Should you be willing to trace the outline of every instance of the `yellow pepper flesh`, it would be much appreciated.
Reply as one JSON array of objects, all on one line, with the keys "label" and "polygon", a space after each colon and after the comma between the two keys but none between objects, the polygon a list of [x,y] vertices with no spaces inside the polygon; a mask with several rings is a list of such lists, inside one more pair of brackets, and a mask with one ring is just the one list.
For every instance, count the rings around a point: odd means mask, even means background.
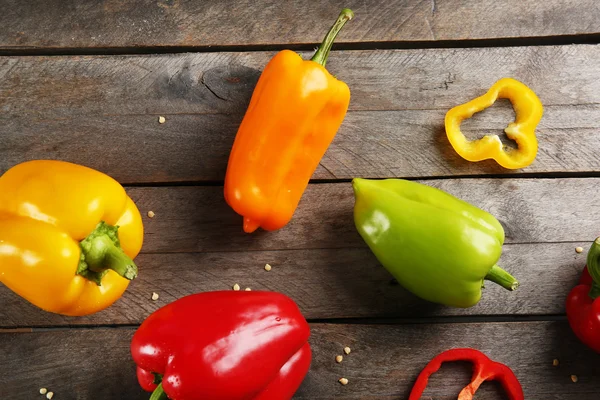
[{"label": "yellow pepper flesh", "polygon": [[[89,315],[112,305],[125,291],[130,281],[111,269],[114,256],[127,260],[135,258],[141,249],[143,238],[143,227],[140,212],[120,184],[106,175],[92,169],[66,162],[42,160],[23,163],[12,168],[0,177],[0,281],[12,290],[33,304],[47,311],[72,316]],[[102,253],[96,264],[100,265],[100,270],[91,273],[102,279],[97,283],[77,273],[82,255],[80,242],[93,232],[102,221],[111,226],[118,226],[118,241],[107,254]]]},{"label": "yellow pepper flesh", "polygon": [[[537,155],[538,143],[535,134],[535,130],[543,114],[543,106],[536,94],[524,84],[511,78],[503,78],[496,82],[487,93],[464,104],[455,107],[448,111],[445,120],[446,134],[455,151],[463,158],[469,161],[481,161],[487,159],[493,159],[504,168],[511,169],[523,168],[531,164]],[[469,141],[461,131],[460,126],[462,121],[471,117],[476,113],[489,107],[499,98],[506,98],[510,100],[515,111],[516,117],[515,121],[509,124],[505,130],[508,137],[517,143],[518,149],[513,149],[505,147],[497,135],[487,135],[478,140]]]}]

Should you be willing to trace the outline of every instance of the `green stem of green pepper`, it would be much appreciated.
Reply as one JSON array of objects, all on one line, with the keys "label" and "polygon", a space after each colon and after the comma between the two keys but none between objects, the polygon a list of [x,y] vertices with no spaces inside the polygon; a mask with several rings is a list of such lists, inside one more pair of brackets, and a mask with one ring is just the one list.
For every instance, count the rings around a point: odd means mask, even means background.
[{"label": "green stem of green pepper", "polygon": [[519,283],[514,277],[497,265],[494,265],[487,274],[484,279],[491,281],[503,287],[508,290],[513,291],[517,289],[519,285]]},{"label": "green stem of green pepper", "polygon": [[600,296],[600,262],[599,264],[600,256],[600,237],[596,238],[589,250],[587,256],[587,268],[589,273],[593,280],[589,294],[592,299],[594,299]]},{"label": "green stem of green pepper", "polygon": [[334,41],[336,37],[341,30],[345,23],[353,18],[354,14],[351,9],[343,8],[339,16],[334,24],[330,29],[323,41],[314,55],[311,59],[313,61],[320,64],[324,67],[326,63],[328,56]]},{"label": "green stem of green pepper", "polygon": [[149,400],[168,400],[168,398],[162,387],[162,383],[160,383],[154,391],[151,396]]}]

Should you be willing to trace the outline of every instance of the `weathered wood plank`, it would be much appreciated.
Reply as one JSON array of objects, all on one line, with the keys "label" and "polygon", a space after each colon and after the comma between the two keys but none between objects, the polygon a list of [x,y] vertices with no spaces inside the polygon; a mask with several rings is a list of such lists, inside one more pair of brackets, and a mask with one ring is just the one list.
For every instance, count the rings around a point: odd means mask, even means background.
[{"label": "weathered wood plank", "polygon": [[[0,174],[12,166],[29,159],[57,159],[78,163],[103,171],[123,183],[186,182],[223,181],[232,144],[242,115],[168,115],[166,124],[158,125],[156,116],[80,116],[68,119],[18,117],[5,120],[0,127]],[[350,179],[354,177],[382,178],[393,177],[449,177],[465,175],[540,173],[554,174],[567,172],[598,173],[600,169],[598,133],[600,129],[600,105],[578,106],[547,106],[543,123],[538,130],[540,148],[535,163],[523,170],[505,170],[493,161],[473,163],[461,159],[450,145],[444,131],[444,110],[420,110],[364,112],[350,112],[338,134],[313,175],[313,179]],[[499,133],[513,117],[509,105],[503,104],[464,124],[464,133],[475,138],[490,133]]]},{"label": "weathered wood plank", "polygon": [[73,48],[199,46],[282,44],[300,44],[320,42],[324,34],[343,6],[355,10],[356,17],[340,36],[337,43],[400,41],[422,41],[527,37],[583,34],[600,32],[600,9],[594,0],[585,0],[569,3],[553,0],[538,3],[509,0],[498,2],[491,0],[474,2],[455,0],[415,1],[411,0],[377,1],[363,2],[356,0],[332,1],[315,3],[308,0],[289,2],[279,2],[271,0],[253,1],[218,1],[162,0],[149,4],[140,0],[132,1],[111,0],[87,4],[75,1],[27,1],[10,0],[5,2],[0,20],[0,49],[41,48]]},{"label": "weathered wood plank", "polygon": [[[318,179],[365,177],[415,177],[521,173],[599,172],[600,141],[596,140],[600,124],[600,46],[484,48],[408,51],[338,52],[330,64],[333,72],[352,86],[352,108],[314,176]],[[104,171],[124,183],[199,181],[214,181],[223,179],[231,145],[259,73],[272,53],[212,53],[170,56],[94,57],[0,58],[0,173],[25,159],[56,158],[81,163]],[[538,131],[540,150],[534,165],[520,171],[505,170],[492,161],[470,163],[457,156],[445,137],[443,123],[447,109],[483,93],[494,81],[503,76],[512,76],[524,80],[540,95],[546,110]],[[506,102],[465,122],[464,129],[474,137],[493,132],[500,133],[513,116]],[[157,115],[166,115],[167,124],[157,124]]]},{"label": "weathered wood plank", "polygon": [[[590,351],[577,341],[565,322],[525,322],[519,323],[381,325],[340,325],[312,324],[311,329],[311,344],[314,354],[311,369],[294,399],[391,399],[406,398],[418,374],[431,358],[448,348],[471,347],[479,349],[490,357],[511,367],[520,381],[527,399],[596,400],[600,392],[600,356]],[[52,389],[60,399],[84,399],[111,398],[148,399],[148,394],[142,392],[136,381],[134,364],[130,357],[129,344],[134,329],[106,329],[37,332],[26,334],[0,334],[0,353],[4,356],[0,367],[0,396],[17,400],[34,399],[41,386]],[[431,380],[424,398],[454,400],[461,387],[470,380],[469,364],[451,364],[446,365]],[[486,383],[478,394],[478,399],[505,399],[499,386]],[[352,351],[340,365],[333,360],[345,346],[350,346]],[[349,385],[343,386],[337,382],[340,377],[349,378]],[[570,378],[572,374],[579,376],[577,384],[573,384]],[[556,358],[560,360],[559,367],[553,367],[551,361]]]},{"label": "weathered wood plank", "polygon": [[[381,266],[367,248],[294,250],[282,251],[172,254],[142,254],[137,260],[141,273],[120,300],[105,311],[85,318],[69,318],[47,313],[34,307],[4,287],[0,288],[0,327],[139,324],[152,312],[163,305],[189,294],[207,291],[230,290],[235,283],[256,290],[270,290],[284,293],[296,301],[307,319],[358,318],[433,318],[443,316],[514,315],[537,315],[564,314],[565,299],[569,291],[578,281],[589,245],[585,243],[558,243],[554,244],[510,244],[505,246],[501,265],[519,279],[521,286],[516,292],[509,292],[491,283],[487,284],[479,305],[468,309],[459,309],[439,306],[420,300],[392,281],[392,276]],[[149,300],[153,291],[161,295],[157,301]],[[580,254],[575,253],[575,246],[583,246],[584,252]],[[263,267],[267,262],[274,268],[268,273]]]},{"label": "weathered wood plank", "polygon": [[[275,52],[217,52],[155,55],[111,56],[9,57],[0,57],[0,108],[4,119],[9,115],[68,117],[75,115],[106,115],[208,113],[230,113],[243,114],[260,73]],[[546,106],[592,104],[600,104],[600,73],[596,67],[600,62],[600,45],[569,45],[487,48],[344,51],[332,51],[327,67],[338,78],[348,83],[352,93],[351,110],[385,110],[448,109],[483,93],[497,80],[507,76],[521,80],[535,91]],[[311,53],[301,52],[306,60]]]},{"label": "weathered wood plank", "polygon": [[[222,186],[206,187],[152,187],[129,188],[128,191],[144,215],[149,210],[156,212],[156,218],[145,219],[146,239],[142,252],[181,252],[267,250],[325,248],[344,248],[365,245],[356,231],[353,220],[354,194],[350,182],[309,185],[293,218],[287,226],[275,232],[259,231],[250,235],[243,232],[241,227],[242,219],[224,202]],[[597,236],[600,211],[596,205],[596,200],[600,194],[599,178],[555,179],[454,179],[432,180],[421,182],[444,190],[493,214],[504,226],[507,243],[528,243],[578,241],[591,241]]]}]

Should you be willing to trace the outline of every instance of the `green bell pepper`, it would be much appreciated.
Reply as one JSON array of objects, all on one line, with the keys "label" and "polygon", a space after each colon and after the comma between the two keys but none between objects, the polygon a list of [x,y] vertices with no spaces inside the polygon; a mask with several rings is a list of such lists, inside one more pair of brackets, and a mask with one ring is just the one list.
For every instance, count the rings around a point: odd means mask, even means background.
[{"label": "green bell pepper", "polygon": [[516,290],[519,282],[496,264],[501,255],[504,238],[504,229],[494,216],[441,190],[419,183],[398,179],[372,180],[355,178],[353,182],[355,196],[354,219],[357,230],[380,262],[396,279],[401,285],[419,297],[429,301],[455,307],[467,308],[479,303],[484,279],[497,283],[509,290]]}]

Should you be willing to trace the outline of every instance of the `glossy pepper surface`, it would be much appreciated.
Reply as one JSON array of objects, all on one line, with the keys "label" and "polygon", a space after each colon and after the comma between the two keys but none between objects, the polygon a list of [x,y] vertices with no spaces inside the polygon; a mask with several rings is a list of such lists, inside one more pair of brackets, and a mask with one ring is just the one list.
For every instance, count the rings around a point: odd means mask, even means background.
[{"label": "glossy pepper surface", "polygon": [[571,290],[567,298],[566,305],[566,309],[568,320],[572,330],[581,341],[596,352],[600,353],[600,238],[596,238],[587,254],[587,264],[582,273],[579,284]]},{"label": "glossy pepper surface", "polygon": [[150,315],[135,333],[130,347],[137,368],[138,381],[144,390],[154,391],[152,399],[167,398],[174,400],[208,399],[215,400],[290,400],[310,368],[311,352],[308,341],[310,333],[308,324],[293,301],[280,293],[257,291],[218,291],[189,295],[165,306]]},{"label": "glossy pepper surface", "polygon": [[510,400],[524,400],[524,394],[520,383],[512,370],[505,365],[491,360],[484,354],[477,350],[469,348],[460,348],[456,349],[451,349],[441,353],[432,359],[422,371],[417,379],[408,400],[419,400],[427,385],[429,377],[440,369],[444,362],[463,361],[467,361],[473,363],[473,370],[472,381],[459,393],[458,400],[472,400],[475,393],[483,382],[492,380],[499,381],[503,387]]},{"label": "glossy pepper surface", "polygon": [[345,8],[312,59],[305,62],[296,52],[285,50],[280,52],[268,63],[260,77],[243,120],[239,128],[231,151],[225,180],[224,195],[229,206],[243,217],[243,231],[250,233],[261,227],[266,230],[276,230],[286,225],[291,219],[311,177],[343,121],[349,105],[350,91],[347,85],[334,77],[324,68],[333,40],[346,21],[352,18],[353,12]]},{"label": "glossy pepper surface", "polygon": [[16,165],[0,176],[0,282],[33,304],[47,311],[72,316],[79,316],[94,313],[111,305],[121,296],[137,273],[137,268],[132,260],[141,249],[143,238],[143,228],[140,213],[121,185],[110,177],[98,171],[79,165],[58,161],[37,160]]},{"label": "glossy pepper surface", "polygon": [[457,307],[470,307],[479,302],[484,279],[491,280],[510,290],[515,290],[519,283],[509,274],[496,265],[501,253],[504,240],[504,231],[500,223],[490,214],[439,189],[415,182],[398,179],[372,180],[355,178],[353,182],[355,197],[354,217],[356,228],[382,265],[392,274],[401,285],[416,295],[429,301]]},{"label": "glossy pepper surface", "polygon": [[[504,168],[511,169],[523,168],[531,164],[537,155],[538,145],[535,130],[543,115],[543,106],[536,94],[528,87],[519,81],[509,78],[503,78],[495,83],[486,94],[449,110],[445,118],[446,134],[452,146],[460,156],[469,161],[481,161],[487,159],[493,159]],[[480,139],[470,142],[461,131],[460,126],[462,121],[491,106],[499,98],[508,98],[513,105],[516,116],[515,121],[509,124],[505,130],[506,135],[517,143],[518,148],[514,149],[504,146],[497,135],[487,135]]]}]

